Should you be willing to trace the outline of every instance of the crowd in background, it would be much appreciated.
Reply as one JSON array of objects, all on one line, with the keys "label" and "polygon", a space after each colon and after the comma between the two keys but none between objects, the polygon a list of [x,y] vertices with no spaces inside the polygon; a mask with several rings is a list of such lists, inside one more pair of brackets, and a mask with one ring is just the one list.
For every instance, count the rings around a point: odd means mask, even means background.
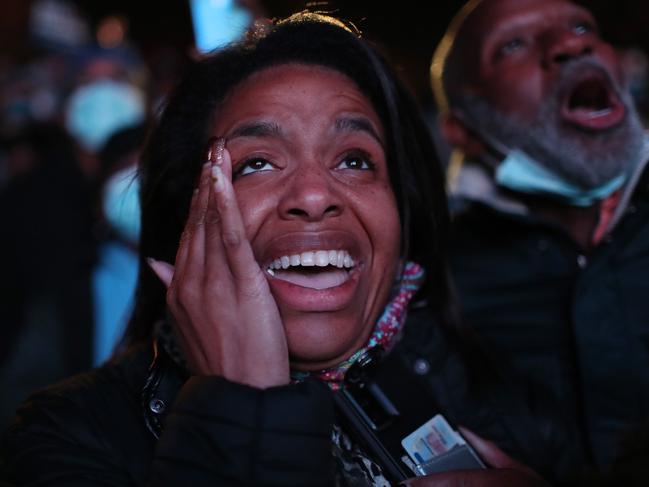
[{"label": "crowd in background", "polygon": [[187,60],[187,53],[165,46],[147,58],[129,41],[127,20],[115,15],[100,20],[95,32],[71,3],[33,2],[29,23],[29,53],[24,60],[3,59],[0,74],[0,220],[4,229],[0,241],[3,269],[0,290],[0,309],[2,336],[0,343],[0,426],[5,427],[19,402],[31,391],[105,361],[110,356],[128,320],[137,274],[137,243],[139,227],[138,187],[136,173],[138,153],[146,134],[146,128]]}]

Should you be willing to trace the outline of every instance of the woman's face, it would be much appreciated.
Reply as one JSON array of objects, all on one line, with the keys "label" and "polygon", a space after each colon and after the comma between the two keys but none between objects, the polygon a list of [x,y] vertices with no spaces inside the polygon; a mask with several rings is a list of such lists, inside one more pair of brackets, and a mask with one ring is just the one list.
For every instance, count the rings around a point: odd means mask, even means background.
[{"label": "woman's face", "polygon": [[213,136],[224,136],[232,158],[234,187],[248,236],[258,263],[265,273],[285,326],[292,366],[304,370],[316,370],[337,364],[363,346],[387,300],[394,280],[399,258],[400,232],[399,216],[389,178],[386,158],[384,128],[371,103],[346,76],[334,70],[317,66],[288,64],[262,70],[238,85],[225,100],[214,123]]}]

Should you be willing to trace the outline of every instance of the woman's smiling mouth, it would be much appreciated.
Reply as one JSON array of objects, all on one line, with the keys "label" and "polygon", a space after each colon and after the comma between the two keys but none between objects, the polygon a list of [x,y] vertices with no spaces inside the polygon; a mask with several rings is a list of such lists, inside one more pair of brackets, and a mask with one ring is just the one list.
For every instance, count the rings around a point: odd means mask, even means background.
[{"label": "woman's smiling mouth", "polygon": [[269,242],[260,254],[263,269],[273,295],[282,311],[287,312],[326,312],[337,311],[347,307],[357,298],[358,285],[366,268],[364,255],[368,255],[368,251],[352,233],[346,231],[328,230],[315,232],[287,232]]}]

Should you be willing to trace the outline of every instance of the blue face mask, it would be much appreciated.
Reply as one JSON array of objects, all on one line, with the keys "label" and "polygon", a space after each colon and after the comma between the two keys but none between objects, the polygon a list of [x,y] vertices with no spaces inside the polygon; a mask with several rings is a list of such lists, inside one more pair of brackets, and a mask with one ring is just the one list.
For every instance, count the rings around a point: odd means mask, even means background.
[{"label": "blue face mask", "polygon": [[538,163],[526,154],[518,149],[509,150],[507,157],[498,166],[495,173],[496,182],[500,185],[515,191],[530,194],[543,194],[555,196],[574,206],[583,207],[590,206],[596,202],[605,198],[622,186],[626,179],[626,174],[622,174],[596,188],[585,190],[564,180]]},{"label": "blue face mask", "polygon": [[98,151],[109,138],[113,134],[122,129],[142,122],[145,118],[145,99],[143,93],[135,87],[127,83],[115,81],[108,79],[101,79],[80,87],[71,95],[66,106],[65,123],[67,130],[87,149],[91,151]]},{"label": "blue face mask", "polygon": [[103,209],[105,218],[120,237],[135,246],[138,243],[140,234],[140,216],[139,193],[140,188],[139,181],[137,177],[137,170],[135,166],[131,166],[116,173],[108,179],[104,186],[103,193]]}]

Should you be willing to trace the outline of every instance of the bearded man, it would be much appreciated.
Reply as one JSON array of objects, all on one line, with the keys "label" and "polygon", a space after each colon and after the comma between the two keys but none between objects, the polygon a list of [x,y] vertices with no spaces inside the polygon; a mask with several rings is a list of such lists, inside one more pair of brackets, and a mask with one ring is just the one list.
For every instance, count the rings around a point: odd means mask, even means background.
[{"label": "bearded man", "polygon": [[631,99],[615,49],[598,36],[597,24],[589,12],[568,0],[471,0],[455,17],[435,54],[431,68],[433,86],[442,116],[442,132],[457,152],[448,169],[454,215],[451,264],[466,319],[476,329],[497,359],[519,379],[541,425],[548,424],[547,436],[562,431],[556,445],[569,445],[578,462],[597,471],[619,466],[623,440],[649,418],[649,175],[644,131]]}]

